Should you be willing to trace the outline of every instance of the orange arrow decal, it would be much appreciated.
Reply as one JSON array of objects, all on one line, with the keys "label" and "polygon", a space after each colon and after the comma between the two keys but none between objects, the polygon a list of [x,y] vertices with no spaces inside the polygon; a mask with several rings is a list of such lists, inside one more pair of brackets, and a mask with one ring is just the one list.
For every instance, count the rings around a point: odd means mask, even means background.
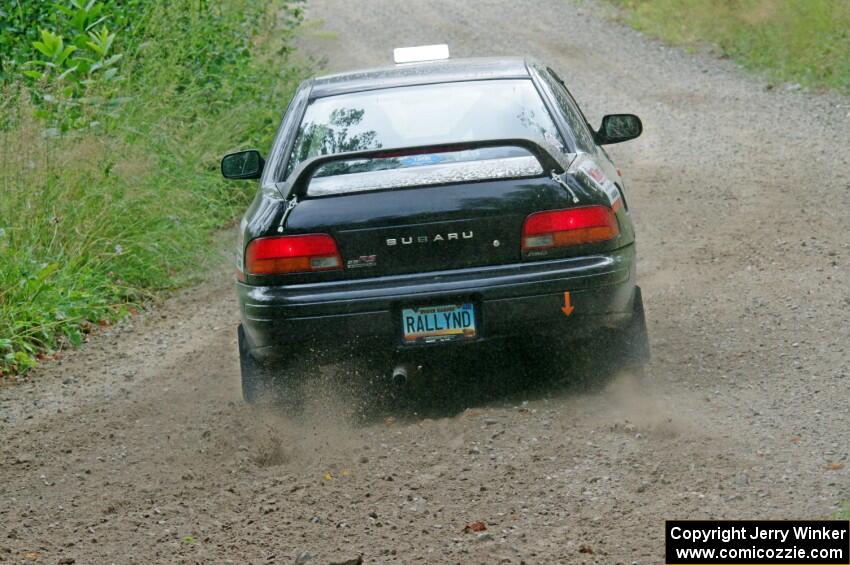
[{"label": "orange arrow decal", "polygon": [[561,307],[562,312],[567,316],[569,316],[574,312],[575,308],[571,304],[571,299],[569,291],[564,291],[564,306]]}]

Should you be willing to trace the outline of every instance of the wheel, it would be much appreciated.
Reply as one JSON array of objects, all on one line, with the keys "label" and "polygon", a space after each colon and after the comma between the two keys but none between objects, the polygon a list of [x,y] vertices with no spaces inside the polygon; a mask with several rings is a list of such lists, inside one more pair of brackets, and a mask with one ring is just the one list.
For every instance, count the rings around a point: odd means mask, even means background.
[{"label": "wheel", "polygon": [[297,376],[290,366],[288,371],[286,362],[277,364],[257,360],[250,352],[244,330],[240,323],[237,331],[240,361],[242,394],[245,402],[249,404],[268,403],[280,405],[290,412],[297,412],[301,404],[300,388]]}]

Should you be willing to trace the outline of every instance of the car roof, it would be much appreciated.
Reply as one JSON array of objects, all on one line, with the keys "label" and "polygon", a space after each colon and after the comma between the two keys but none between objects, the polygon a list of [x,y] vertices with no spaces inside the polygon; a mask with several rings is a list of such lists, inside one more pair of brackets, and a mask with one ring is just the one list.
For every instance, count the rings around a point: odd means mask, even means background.
[{"label": "car roof", "polygon": [[477,80],[528,78],[529,74],[526,62],[523,58],[515,57],[509,58],[484,57],[476,58],[453,59],[413,63],[370,69],[358,70],[323,76],[312,79],[310,98],[317,98],[347,93],[403,86]]}]

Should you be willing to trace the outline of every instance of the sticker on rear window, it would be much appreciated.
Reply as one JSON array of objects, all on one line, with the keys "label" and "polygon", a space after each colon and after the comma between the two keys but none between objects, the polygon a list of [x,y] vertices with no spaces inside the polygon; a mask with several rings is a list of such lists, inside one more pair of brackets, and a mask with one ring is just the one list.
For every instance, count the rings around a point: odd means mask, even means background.
[{"label": "sticker on rear window", "polygon": [[400,158],[399,163],[403,166],[410,166],[434,164],[439,163],[445,160],[445,157],[439,154],[424,154],[420,155],[417,155]]}]

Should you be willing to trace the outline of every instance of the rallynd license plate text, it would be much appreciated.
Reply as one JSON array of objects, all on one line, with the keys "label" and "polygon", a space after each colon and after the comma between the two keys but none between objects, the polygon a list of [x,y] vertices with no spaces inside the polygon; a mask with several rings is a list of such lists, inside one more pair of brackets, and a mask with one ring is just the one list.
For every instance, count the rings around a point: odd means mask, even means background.
[{"label": "rallynd license plate text", "polygon": [[471,303],[407,308],[402,309],[402,324],[404,341],[410,343],[421,341],[425,342],[461,338],[473,338],[476,334],[474,308]]}]

